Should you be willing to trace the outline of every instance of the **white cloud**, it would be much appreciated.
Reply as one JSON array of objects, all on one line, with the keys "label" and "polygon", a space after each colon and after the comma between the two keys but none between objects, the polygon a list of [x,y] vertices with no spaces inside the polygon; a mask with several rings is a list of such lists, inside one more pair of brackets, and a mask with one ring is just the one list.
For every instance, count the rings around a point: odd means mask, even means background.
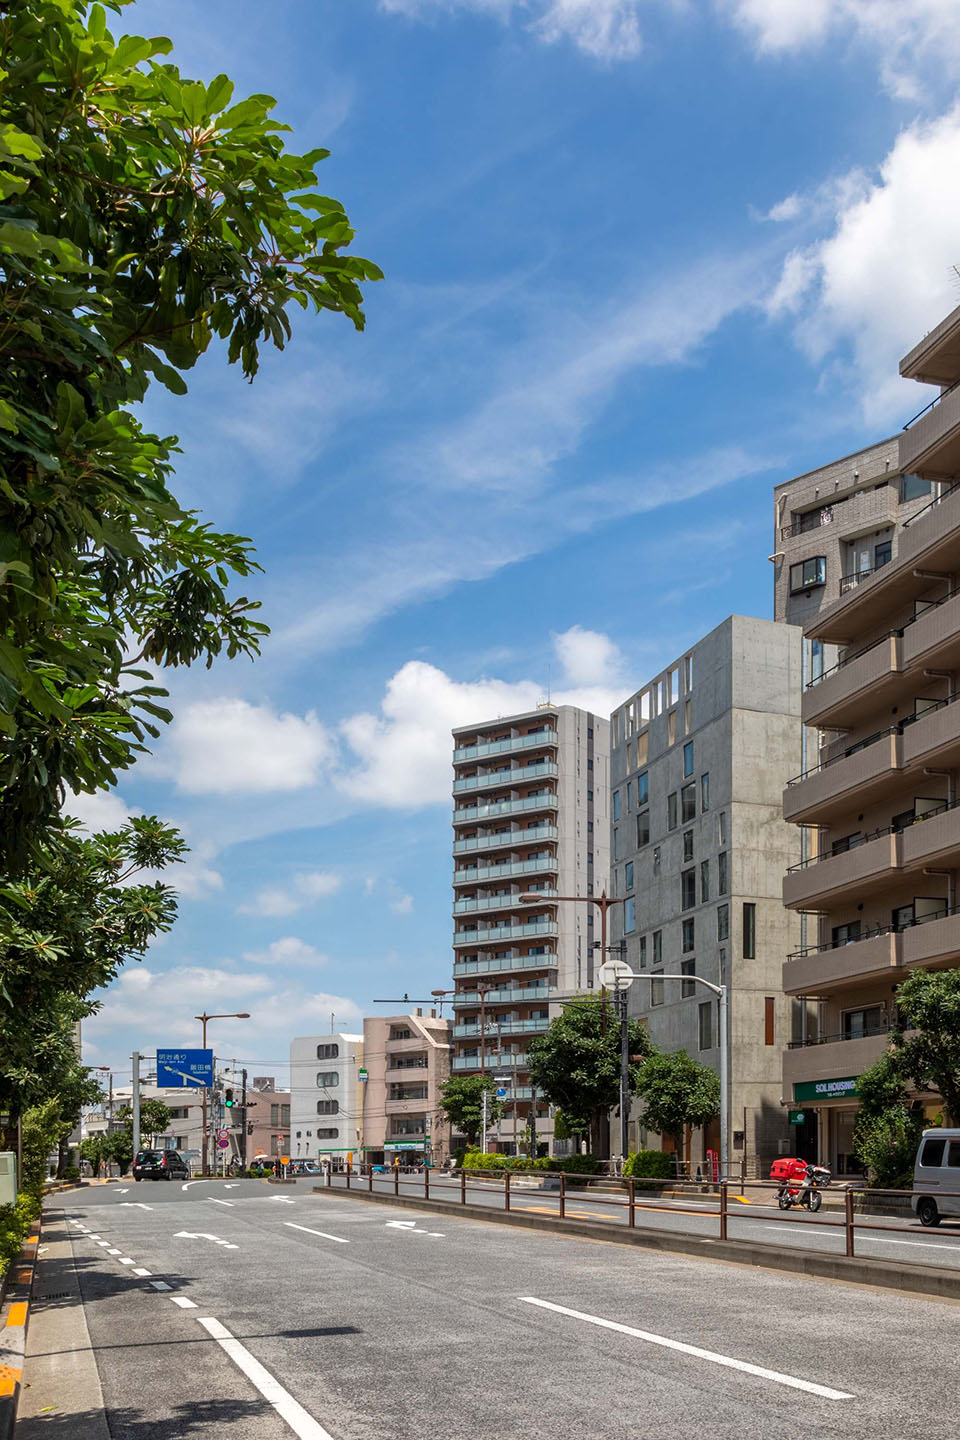
[{"label": "white cloud", "polygon": [[407,892],[397,891],[389,901],[389,908],[391,912],[399,916],[404,916],[412,913],[414,906],[413,896]]},{"label": "white cloud", "polygon": [[273,941],[265,951],[251,952],[244,956],[245,960],[254,963],[287,966],[308,966],[319,967],[329,963],[329,957],[319,952],[311,945],[295,937],[289,936]]},{"label": "white cloud", "polygon": [[554,637],[554,646],[558,657],[563,667],[564,679],[570,686],[603,686],[619,679],[623,668],[623,658],[619,649],[609,636],[575,625],[566,631]]},{"label": "white cloud", "polygon": [[508,22],[515,16],[547,43],[570,41],[586,54],[601,60],[629,59],[638,54],[642,46],[639,18],[641,0],[380,0],[380,9],[414,18],[441,11],[472,10]]},{"label": "white cloud", "polygon": [[288,888],[272,886],[261,889],[253,900],[238,907],[241,913],[276,917],[294,913],[314,903],[319,899],[328,897],[336,893],[342,886],[342,877],[332,872],[303,872],[296,875]]},{"label": "white cloud", "polygon": [[80,821],[86,830],[92,834],[120,829],[132,815],[143,813],[130,805],[114,790],[99,790],[91,794],[80,792],[68,792],[64,807],[66,814]]},{"label": "white cloud", "polygon": [[184,896],[194,899],[207,898],[211,892],[220,891],[224,884],[222,875],[208,863],[215,853],[211,847],[201,844],[193,847],[183,863],[172,866],[157,876]]},{"label": "white cloud", "polygon": [[178,789],[189,794],[243,794],[291,791],[312,785],[332,750],[328,733],[312,711],[302,716],[279,712],[267,704],[255,705],[241,699],[223,698],[186,704],[179,711],[162,744],[159,756],[150,768],[172,776]]},{"label": "white cloud", "polygon": [[862,175],[850,186],[839,185],[831,234],[789,256],[766,303],[771,314],[795,314],[799,342],[814,362],[831,362],[834,376],[859,392],[865,419],[872,424],[887,424],[915,401],[919,409],[925,392],[898,377],[898,358],[957,301],[957,276],[952,266],[960,261],[960,188],[952,179],[960,170],[960,105],[933,122],[918,121],[901,132],[872,183],[864,184]]}]

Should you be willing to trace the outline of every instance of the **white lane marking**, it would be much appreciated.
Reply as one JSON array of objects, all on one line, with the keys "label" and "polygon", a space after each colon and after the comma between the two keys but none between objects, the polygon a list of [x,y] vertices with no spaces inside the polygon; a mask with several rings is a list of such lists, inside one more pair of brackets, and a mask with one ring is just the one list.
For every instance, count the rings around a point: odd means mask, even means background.
[{"label": "white lane marking", "polygon": [[120,1249],[111,1247],[107,1249],[107,1253],[113,1256],[117,1256],[122,1253]]},{"label": "white lane marking", "polygon": [[307,1227],[290,1222],[283,1222],[288,1228],[292,1228],[339,1243],[350,1243],[347,1239],[311,1229]]},{"label": "white lane marking", "polygon": [[109,1248],[109,1241],[101,1239],[95,1243],[101,1247],[105,1248]]},{"label": "white lane marking", "polygon": [[905,1245],[923,1248],[933,1248],[941,1250],[952,1248],[949,1240],[945,1235],[944,1242],[921,1242],[906,1240],[888,1239],[878,1235],[861,1235],[857,1234],[857,1243],[861,1240],[873,1241],[874,1243],[895,1244]]},{"label": "white lane marking", "polygon": [[86,1232],[89,1238],[95,1241],[99,1241],[102,1237],[98,1233]]},{"label": "white lane marking", "polygon": [[184,1309],[199,1307],[193,1301],[186,1297],[180,1296],[171,1296],[172,1303]]},{"label": "white lane marking", "polygon": [[210,1183],[204,1179],[198,1179],[185,1182],[181,1187],[182,1191],[185,1191],[193,1185],[200,1183]]},{"label": "white lane marking", "polygon": [[134,1267],[133,1273],[141,1277],[149,1277],[152,1273],[148,1269],[141,1267]]},{"label": "white lane marking", "polygon": [[152,1210],[153,1207],[142,1202],[120,1202],[122,1208],[140,1208],[146,1210]]},{"label": "white lane marking", "polygon": [[211,1317],[198,1317],[199,1322],[284,1420],[299,1440],[332,1440],[331,1436],[253,1356],[219,1321]]},{"label": "white lane marking", "polygon": [[416,1222],[412,1221],[396,1221],[392,1222],[385,1222],[385,1228],[396,1228],[404,1230],[412,1234],[426,1235],[435,1238],[444,1238],[443,1232],[429,1232],[416,1226]]},{"label": "white lane marking", "polygon": [[170,1291],[172,1287],[162,1280],[151,1280],[151,1286],[158,1291]]},{"label": "white lane marking", "polygon": [[232,1207],[236,1203],[234,1202],[227,1201],[214,1197],[205,1197],[212,1203],[217,1203],[223,1206]]},{"label": "white lane marking", "polygon": [[128,1257],[122,1257],[119,1263],[123,1265],[128,1265],[132,1266],[136,1263],[132,1258]]},{"label": "white lane marking", "polygon": [[282,1196],[270,1196],[268,1197],[264,1197],[274,1202],[292,1204],[296,1203],[294,1199]]},{"label": "white lane marking", "polygon": [[227,1184],[224,1185],[224,1189],[238,1188],[238,1182]]},{"label": "white lane marking", "polygon": [[238,1246],[207,1232],[176,1232],[174,1238],[186,1238],[197,1239],[201,1238],[209,1240],[219,1246],[232,1249],[238,1249]]},{"label": "white lane marking", "polygon": [[729,1368],[734,1369],[793,1388],[833,1400],[853,1399],[853,1395],[710,1351],[622,1324],[584,1313],[534,1297],[518,1297],[521,1301],[556,1313],[574,1318],[611,1330],[616,1331],[664,1348],[676,1351]]}]

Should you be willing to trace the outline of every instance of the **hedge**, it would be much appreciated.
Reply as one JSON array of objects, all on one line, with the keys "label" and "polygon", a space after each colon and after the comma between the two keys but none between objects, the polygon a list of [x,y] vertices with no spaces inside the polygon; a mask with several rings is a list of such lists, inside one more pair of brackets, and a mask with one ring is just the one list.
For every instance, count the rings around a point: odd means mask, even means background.
[{"label": "hedge", "polygon": [[544,1157],[533,1160],[520,1156],[507,1156],[497,1152],[466,1151],[462,1164],[463,1170],[483,1170],[501,1172],[547,1172],[590,1175],[598,1173],[600,1162],[591,1155],[574,1155],[565,1158]]},{"label": "hedge", "polygon": [[644,1178],[673,1178],[673,1156],[660,1150],[642,1150],[629,1155],[622,1172],[625,1177]]}]

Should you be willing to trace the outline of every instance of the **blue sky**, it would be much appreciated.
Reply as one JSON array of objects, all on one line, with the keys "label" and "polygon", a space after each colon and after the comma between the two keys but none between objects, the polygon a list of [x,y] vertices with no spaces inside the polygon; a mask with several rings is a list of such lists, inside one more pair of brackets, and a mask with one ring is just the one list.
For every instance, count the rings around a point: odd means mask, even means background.
[{"label": "blue sky", "polygon": [[256,590],[273,631],[261,660],[168,677],[177,720],[115,794],[80,803],[89,824],[111,823],[132,809],[162,814],[182,826],[192,845],[177,928],[123,975],[86,1029],[86,1060],[128,1072],[130,1050],[196,1039],[199,1010],[250,1010],[253,1022],[220,1022],[216,1048],[261,1073],[281,1073],[291,1035],[353,1024],[377,997],[420,996],[450,980],[449,727],[529,705],[546,691],[605,711],[730,612],[771,614],[772,484],[894,432],[927,398],[895,375],[898,355],[960,299],[960,114],[956,0],[378,0],[142,0],[124,15],[124,30],[170,35],[183,73],[275,95],[296,147],[330,146],[321,188],[343,200],[357,229],[356,250],[379,262],[387,278],[369,291],[365,334],[332,316],[299,318],[293,345],[266,360],[253,388],[212,355],[192,374],[187,398],[151,397],[147,420],[183,442],[176,492],[218,525],[254,536],[265,573]]}]

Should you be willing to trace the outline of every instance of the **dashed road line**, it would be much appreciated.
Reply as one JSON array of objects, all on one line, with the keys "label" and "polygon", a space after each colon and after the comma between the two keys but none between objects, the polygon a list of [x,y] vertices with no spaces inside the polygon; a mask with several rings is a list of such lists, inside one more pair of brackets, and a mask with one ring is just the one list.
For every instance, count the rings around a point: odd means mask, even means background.
[{"label": "dashed road line", "polygon": [[205,1197],[212,1203],[216,1203],[222,1205],[222,1206],[233,1207],[235,1203],[217,1198],[218,1197]]},{"label": "dashed road line", "polygon": [[172,1296],[171,1299],[174,1304],[183,1309],[195,1308],[199,1308],[193,1301],[186,1297],[182,1296]]},{"label": "dashed road line", "polygon": [[289,1228],[293,1228],[323,1238],[339,1243],[350,1243],[347,1239],[323,1232],[318,1231],[292,1222],[282,1222]]},{"label": "dashed road line", "polygon": [[148,1269],[141,1267],[134,1267],[133,1273],[138,1276],[143,1277],[149,1277],[152,1273]]},{"label": "dashed road line", "polygon": [[128,1265],[133,1266],[136,1262],[130,1257],[122,1257],[119,1263],[123,1265]]},{"label": "dashed road line", "polygon": [[315,1420],[226,1327],[213,1317],[198,1317],[200,1323],[287,1424],[299,1440],[332,1440],[330,1434]]}]

